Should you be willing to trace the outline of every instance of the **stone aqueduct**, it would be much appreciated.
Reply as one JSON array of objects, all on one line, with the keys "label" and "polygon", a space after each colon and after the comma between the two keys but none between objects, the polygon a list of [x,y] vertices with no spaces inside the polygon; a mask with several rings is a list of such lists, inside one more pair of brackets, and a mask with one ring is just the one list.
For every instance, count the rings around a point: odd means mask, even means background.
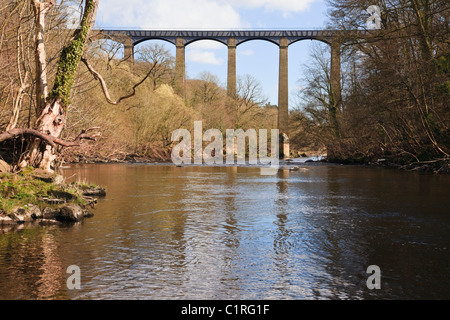
[{"label": "stone aqueduct", "polygon": [[[266,31],[175,31],[153,30],[101,30],[96,38],[107,38],[124,44],[124,57],[133,62],[134,48],[137,44],[149,40],[164,40],[176,46],[175,86],[180,93],[184,93],[185,79],[185,47],[191,43],[200,40],[214,40],[228,46],[227,94],[232,97],[236,95],[236,47],[240,44],[252,40],[266,40],[279,46],[279,73],[278,96],[278,128],[282,137],[286,137],[288,129],[288,102],[289,98],[288,83],[288,45],[303,40],[317,40],[327,43],[331,48],[331,61],[330,80],[335,102],[341,104],[341,87],[340,80],[341,74],[340,56],[341,44],[340,37],[341,31],[327,30],[288,30]],[[280,146],[280,152],[284,154],[288,151]]]}]

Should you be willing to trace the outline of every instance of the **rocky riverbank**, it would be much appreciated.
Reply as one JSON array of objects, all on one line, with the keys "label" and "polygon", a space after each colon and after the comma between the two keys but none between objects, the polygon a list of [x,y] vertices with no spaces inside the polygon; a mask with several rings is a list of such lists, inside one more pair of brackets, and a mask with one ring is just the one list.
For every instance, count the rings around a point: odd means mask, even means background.
[{"label": "rocky riverbank", "polygon": [[106,196],[106,190],[101,187],[81,182],[66,183],[61,175],[56,174],[50,175],[30,168],[18,173],[2,173],[0,176],[0,228],[5,229],[10,229],[22,225],[31,223],[36,224],[52,224],[71,223],[78,222],[93,215],[90,209],[94,208],[98,198]]}]

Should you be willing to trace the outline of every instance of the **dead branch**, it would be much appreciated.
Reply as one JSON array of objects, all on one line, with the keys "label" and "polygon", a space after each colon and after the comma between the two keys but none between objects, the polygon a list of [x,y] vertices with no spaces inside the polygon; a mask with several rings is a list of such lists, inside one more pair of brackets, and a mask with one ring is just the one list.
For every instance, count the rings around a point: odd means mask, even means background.
[{"label": "dead branch", "polygon": [[86,66],[87,68],[94,78],[100,82],[102,90],[107,101],[109,103],[113,105],[117,105],[123,100],[130,98],[136,94],[136,89],[148,78],[155,67],[156,67],[157,63],[154,63],[144,78],[137,83],[132,87],[132,92],[126,95],[121,97],[117,100],[115,101],[111,99],[106,83],[100,73],[97,72],[89,63],[85,57],[82,57],[81,60]]},{"label": "dead branch", "polygon": [[100,136],[100,134],[96,134],[91,136],[87,134],[89,131],[98,130],[100,127],[96,127],[85,130],[82,130],[81,132],[74,140],[70,141],[63,140],[58,138],[38,131],[34,129],[18,128],[12,129],[0,134],[0,142],[12,139],[19,136],[30,136],[38,138],[55,148],[58,145],[64,147],[69,147],[80,146],[81,140],[89,140],[96,141],[96,137]]}]

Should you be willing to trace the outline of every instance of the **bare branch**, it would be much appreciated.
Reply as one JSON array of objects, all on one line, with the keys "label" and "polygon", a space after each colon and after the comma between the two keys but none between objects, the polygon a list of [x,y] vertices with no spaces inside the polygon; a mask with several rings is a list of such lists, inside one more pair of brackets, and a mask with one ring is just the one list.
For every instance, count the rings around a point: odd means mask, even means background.
[{"label": "bare branch", "polygon": [[0,142],[12,139],[19,136],[30,136],[38,138],[55,148],[58,145],[65,147],[72,147],[80,145],[81,140],[89,140],[96,141],[96,138],[101,134],[96,134],[91,136],[87,134],[90,131],[100,129],[97,127],[84,130],[82,130],[80,134],[72,141],[66,141],[53,136],[52,135],[48,135],[33,129],[20,128],[16,128],[5,132],[0,134]]},{"label": "bare branch", "polygon": [[82,57],[81,60],[86,66],[87,68],[94,78],[100,82],[102,90],[107,101],[109,103],[113,105],[117,105],[123,100],[130,98],[136,94],[136,90],[151,74],[153,70],[156,67],[157,63],[153,64],[149,71],[143,79],[137,83],[132,87],[132,92],[126,95],[121,97],[117,100],[115,101],[111,99],[106,83],[100,73],[97,72],[89,63],[85,57]]}]

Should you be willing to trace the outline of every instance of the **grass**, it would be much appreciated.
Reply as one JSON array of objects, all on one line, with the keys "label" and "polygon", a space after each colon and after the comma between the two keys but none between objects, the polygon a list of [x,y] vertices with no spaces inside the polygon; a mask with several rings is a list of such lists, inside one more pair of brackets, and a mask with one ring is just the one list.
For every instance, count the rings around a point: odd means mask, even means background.
[{"label": "grass", "polygon": [[55,194],[62,194],[66,195],[70,202],[82,205],[87,204],[82,195],[83,191],[89,188],[93,188],[96,186],[85,182],[73,182],[69,184],[64,183],[56,184],[51,180],[37,178],[32,168],[28,168],[18,173],[4,173],[0,175],[0,212],[10,213],[17,207],[22,207],[28,204],[33,204],[38,206],[42,209],[43,206],[50,206],[41,198],[55,198]]}]

